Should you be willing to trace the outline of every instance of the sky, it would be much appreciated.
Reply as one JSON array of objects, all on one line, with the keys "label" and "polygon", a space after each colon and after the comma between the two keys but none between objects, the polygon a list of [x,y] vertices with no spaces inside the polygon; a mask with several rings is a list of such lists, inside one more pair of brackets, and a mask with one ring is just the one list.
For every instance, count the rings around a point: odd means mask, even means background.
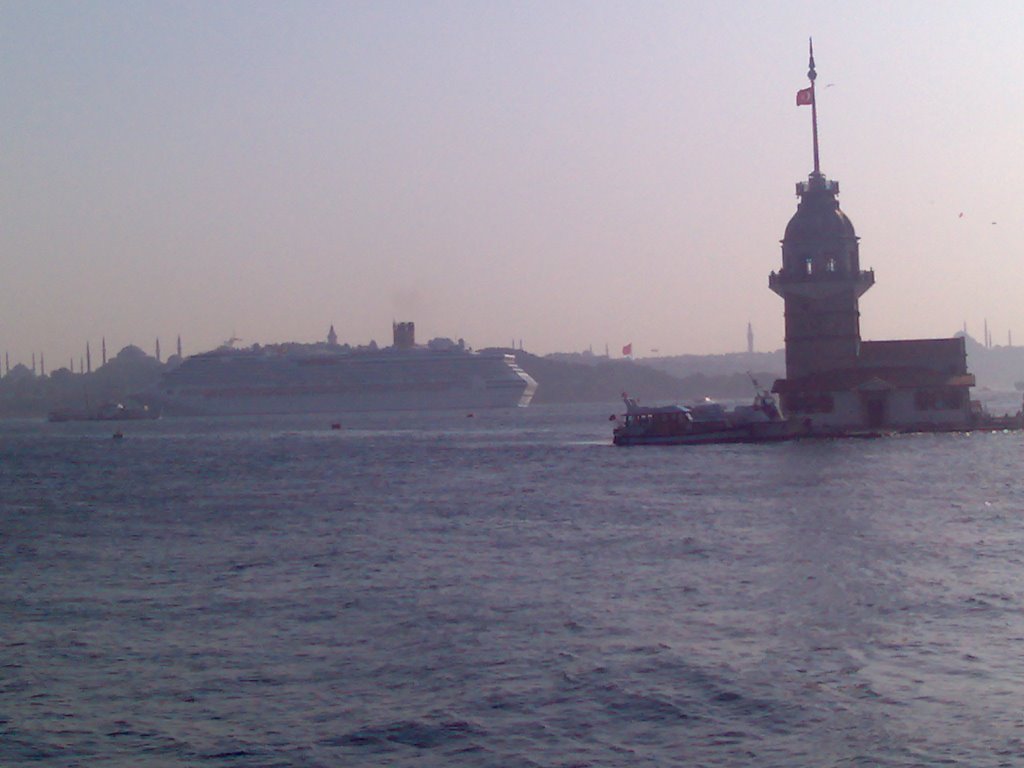
[{"label": "sky", "polygon": [[323,340],[332,323],[342,341],[390,343],[392,321],[415,321],[418,339],[462,338],[474,348],[520,344],[535,354],[632,346],[636,356],[742,351],[750,321],[758,351],[783,346],[783,302],[767,287],[768,273],[781,266],[780,238],[796,207],[795,187],[812,169],[810,109],[795,106],[795,92],[806,85],[808,37],[814,38],[822,172],[841,183],[840,203],[859,234],[861,267],[875,269],[876,284],[859,302],[864,339],[943,338],[963,329],[979,339],[986,321],[996,344],[1024,343],[1024,189],[1024,56],[1024,3],[1013,2],[612,2],[592,1],[140,2],[0,1],[0,347],[14,363],[44,352],[49,370],[77,361],[104,338],[111,353],[131,342],[151,353],[158,337],[166,357],[180,334],[185,355],[211,349],[234,335],[244,344]]}]

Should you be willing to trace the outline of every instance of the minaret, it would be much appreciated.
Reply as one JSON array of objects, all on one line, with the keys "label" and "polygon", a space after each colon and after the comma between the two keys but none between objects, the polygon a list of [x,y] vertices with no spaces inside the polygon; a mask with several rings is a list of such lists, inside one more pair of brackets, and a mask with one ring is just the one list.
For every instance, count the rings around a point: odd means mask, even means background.
[{"label": "minaret", "polygon": [[752,323],[748,321],[747,336],[747,350],[748,354],[752,354],[754,351],[754,338],[752,328]]},{"label": "minaret", "polygon": [[155,344],[155,355],[157,362],[162,362],[161,357],[160,342],[157,336]]},{"label": "minaret", "polygon": [[105,335],[101,340],[102,345],[101,349],[102,361],[101,365],[107,365],[107,353],[105,339]]},{"label": "minaret", "polygon": [[180,333],[177,337],[177,355],[179,359],[182,357],[182,351],[181,338]]},{"label": "minaret", "polygon": [[[86,364],[86,372],[91,374],[91,356],[89,343],[87,341],[86,348],[85,360]],[[80,373],[82,372],[80,369]]]},{"label": "minaret", "polygon": [[40,351],[40,374],[41,378],[46,376],[45,369],[45,365],[44,354]]},{"label": "minaret", "polygon": [[860,270],[858,240],[852,223],[840,209],[837,199],[839,184],[820,174],[815,88],[816,72],[811,46],[808,75],[810,87],[797,92],[797,105],[812,105],[812,133],[814,169],[806,182],[797,183],[796,193],[800,199],[797,210],[787,226],[782,244],[782,268],[769,276],[769,287],[785,300],[786,377],[791,380],[825,372],[856,367],[860,342],[858,298],[874,284],[874,272]]},{"label": "minaret", "polygon": [[34,377],[36,374],[36,357],[35,353],[32,353],[32,373]]}]

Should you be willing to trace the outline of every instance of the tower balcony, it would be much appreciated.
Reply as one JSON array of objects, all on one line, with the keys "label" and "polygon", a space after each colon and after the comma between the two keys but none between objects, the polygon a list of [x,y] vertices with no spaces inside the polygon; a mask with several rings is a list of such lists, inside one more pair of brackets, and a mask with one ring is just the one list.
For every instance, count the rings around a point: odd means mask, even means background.
[{"label": "tower balcony", "polygon": [[824,271],[813,273],[783,269],[769,274],[769,286],[772,291],[785,299],[790,297],[823,298],[848,291],[852,289],[856,298],[862,296],[874,283],[874,270],[864,270],[857,272]]},{"label": "tower balcony", "polygon": [[811,174],[810,180],[803,182],[797,182],[796,187],[796,192],[797,196],[802,197],[812,191],[823,191],[835,195],[839,194],[839,181],[828,179],[822,175]]}]

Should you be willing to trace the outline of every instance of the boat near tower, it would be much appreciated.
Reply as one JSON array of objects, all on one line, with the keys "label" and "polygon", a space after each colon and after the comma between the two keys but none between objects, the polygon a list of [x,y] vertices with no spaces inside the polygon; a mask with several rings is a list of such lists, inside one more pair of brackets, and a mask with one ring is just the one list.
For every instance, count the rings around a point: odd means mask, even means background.
[{"label": "boat near tower", "polygon": [[416,345],[413,322],[393,323],[393,343],[391,347],[350,349],[337,344],[332,325],[328,343],[269,345],[238,349],[228,346],[189,357],[179,367],[165,374],[149,400],[158,404],[165,415],[214,415],[293,414],[362,411],[501,408],[529,405],[538,384],[516,364],[515,356],[502,352],[473,352],[461,340],[435,339],[424,345]]},{"label": "boat near tower", "polygon": [[613,430],[613,444],[620,446],[647,445],[685,445],[776,442],[793,439],[809,434],[807,429],[800,421],[784,417],[771,393],[760,389],[754,380],[757,392],[751,405],[728,408],[712,401],[688,406],[677,405],[643,406],[636,399],[623,395],[626,411],[622,419]]}]

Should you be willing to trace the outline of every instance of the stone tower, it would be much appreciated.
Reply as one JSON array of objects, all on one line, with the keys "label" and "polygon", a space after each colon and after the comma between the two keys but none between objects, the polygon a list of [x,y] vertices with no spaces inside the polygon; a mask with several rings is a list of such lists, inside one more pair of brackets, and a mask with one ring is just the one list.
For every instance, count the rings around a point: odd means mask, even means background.
[{"label": "stone tower", "polygon": [[782,243],[782,268],[769,276],[769,287],[785,300],[785,318],[786,378],[791,380],[835,370],[850,369],[857,365],[860,343],[858,299],[874,284],[874,272],[860,270],[857,236],[850,220],[840,209],[838,201],[839,185],[820,173],[814,86],[816,75],[811,48],[809,68],[810,87],[798,92],[797,105],[809,104],[812,108],[814,169],[806,182],[797,183],[796,192],[800,199],[797,210],[787,225]]}]

